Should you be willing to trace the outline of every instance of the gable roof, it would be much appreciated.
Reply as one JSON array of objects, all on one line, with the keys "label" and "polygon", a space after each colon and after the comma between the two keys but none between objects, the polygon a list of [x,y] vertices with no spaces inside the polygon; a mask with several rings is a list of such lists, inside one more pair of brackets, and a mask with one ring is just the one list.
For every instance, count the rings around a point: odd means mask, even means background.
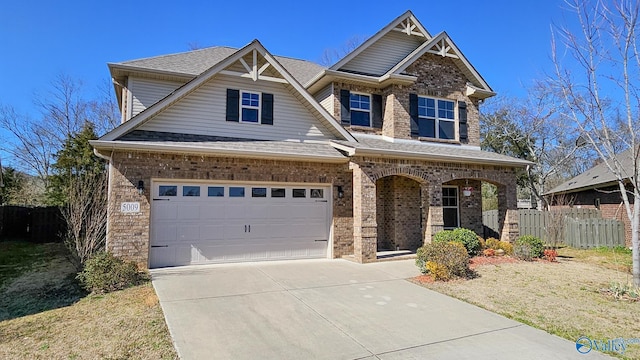
[{"label": "gable roof", "polygon": [[[119,72],[151,71],[190,78],[197,76],[225,59],[240,50],[235,48],[222,46],[217,46],[186,52],[178,53],[108,64],[109,69],[114,77],[118,77]],[[310,61],[280,56],[273,56],[299,83],[304,84],[324,69],[324,67]]]},{"label": "gable roof", "polygon": [[[301,99],[316,110],[322,117],[326,126],[337,136],[348,141],[355,141],[352,135],[340,125],[337,122],[322,106],[318,104],[304,88],[300,84],[264,47],[257,39],[228,56],[197,76],[193,79],[164,98],[157,102],[128,121],[122,124],[100,138],[101,141],[113,141],[126,134],[134,130],[173,104],[197,89],[217,74],[225,71],[226,68],[239,61],[243,61],[243,57],[254,51],[254,58],[257,52],[264,58],[269,65],[273,67],[278,74],[282,77],[280,80],[292,86],[299,95]],[[260,76],[256,68],[256,74],[253,75],[256,81]]]},{"label": "gable roof", "polygon": [[416,49],[404,59],[386,73],[393,74],[402,75],[407,68],[422,56],[427,53],[431,53],[445,57],[450,57],[453,61],[469,80],[475,89],[483,91],[487,93],[488,97],[495,95],[495,94],[489,85],[462,53],[447,33],[443,31],[428,41],[424,43]]},{"label": "gable roof", "polygon": [[[588,170],[565,182],[545,193],[545,195],[560,193],[566,193],[577,192],[594,188],[616,184],[617,180],[616,176],[612,173],[604,162],[603,162],[596,165]],[[633,169],[637,166],[640,166],[638,163],[638,159],[635,159],[636,164],[634,164],[633,153],[632,148],[616,155],[616,161],[620,163],[619,168],[623,170],[626,169]],[[631,174],[629,174],[624,178],[631,178]]]},{"label": "gable roof", "polygon": [[[430,39],[432,37],[423,25],[419,22],[412,12],[409,10],[399,16],[364,42],[359,46],[344,57],[331,67],[330,70],[340,70],[345,65],[354,59],[363,52],[377,42],[384,36],[398,27],[403,25],[403,21],[408,24],[404,28],[408,31],[407,35],[415,35],[424,37],[425,41]],[[413,31],[414,28],[418,31]]]}]

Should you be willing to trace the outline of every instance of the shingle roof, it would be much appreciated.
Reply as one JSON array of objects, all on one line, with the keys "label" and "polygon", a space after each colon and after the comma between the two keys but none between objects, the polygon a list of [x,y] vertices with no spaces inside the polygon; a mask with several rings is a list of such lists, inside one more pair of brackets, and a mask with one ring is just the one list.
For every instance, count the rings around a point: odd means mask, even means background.
[{"label": "shingle roof", "polygon": [[[123,65],[145,69],[173,72],[196,76],[202,73],[208,69],[237,51],[238,49],[229,47],[217,46],[192,51],[139,59],[115,63],[113,65]],[[325,68],[315,63],[306,60],[296,59],[288,57],[274,56],[279,63],[299,82],[303,85]]]},{"label": "shingle roof", "polygon": [[[609,170],[606,164],[603,162],[586,171],[560,185],[545,193],[546,194],[573,192],[601,185],[609,184],[617,181],[617,179],[613,173]],[[617,158],[620,163],[620,169],[627,169],[631,172],[633,171],[634,167],[631,148],[617,155]],[[631,174],[624,177],[626,178],[630,178]]]},{"label": "shingle roof", "polygon": [[417,141],[408,140],[393,142],[385,140],[381,137],[362,136],[354,135],[358,141],[358,143],[336,140],[332,142],[341,146],[354,149],[355,153],[370,154],[378,153],[382,155],[398,157],[417,158],[428,160],[458,162],[467,162],[481,164],[498,164],[523,167],[532,163],[528,161],[490,152],[483,151],[479,149],[448,144],[438,145]]},{"label": "shingle roof", "polygon": [[261,157],[272,159],[290,159],[329,162],[346,162],[347,158],[329,144],[315,143],[305,143],[281,141],[266,141],[242,139],[233,139],[225,141],[111,141],[94,140],[90,143],[95,147],[101,149],[135,149],[151,151],[204,154],[221,155],[230,154],[234,156]]}]

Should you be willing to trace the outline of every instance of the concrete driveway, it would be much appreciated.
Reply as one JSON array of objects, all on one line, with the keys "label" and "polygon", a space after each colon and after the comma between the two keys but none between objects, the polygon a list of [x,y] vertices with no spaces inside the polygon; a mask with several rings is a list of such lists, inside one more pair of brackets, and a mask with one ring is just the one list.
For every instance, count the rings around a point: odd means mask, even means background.
[{"label": "concrete driveway", "polygon": [[343,260],[315,260],[223,265],[152,270],[152,279],[178,352],[182,359],[446,359],[571,359],[610,358],[593,351],[585,355],[578,353],[574,342],[568,341],[403,280],[419,274],[412,260],[394,261],[362,265]]}]

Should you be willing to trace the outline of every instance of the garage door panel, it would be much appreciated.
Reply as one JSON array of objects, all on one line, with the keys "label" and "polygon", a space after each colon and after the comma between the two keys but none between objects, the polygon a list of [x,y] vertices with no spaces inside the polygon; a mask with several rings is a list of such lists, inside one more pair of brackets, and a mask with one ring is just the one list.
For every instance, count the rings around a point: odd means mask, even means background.
[{"label": "garage door panel", "polygon": [[174,223],[155,222],[154,227],[155,239],[157,243],[164,244],[168,242],[173,242],[177,241],[177,228]]},{"label": "garage door panel", "polygon": [[200,204],[187,204],[181,203],[178,207],[178,219],[183,220],[196,220],[200,219]]},{"label": "garage door panel", "polygon": [[[267,189],[266,197],[253,197],[254,192],[249,189],[258,185],[227,184],[221,185],[171,183],[177,187],[177,195],[166,201],[153,201],[152,206],[151,245],[162,246],[150,248],[150,257],[151,267],[192,264],[325,257],[328,246],[328,238],[330,223],[328,217],[328,202],[311,198],[311,187],[284,185],[277,185],[272,187],[287,190],[272,192],[270,186],[260,186]],[[202,196],[184,196],[183,186],[199,186],[201,190],[211,186],[223,189],[212,195],[203,190]],[[245,196],[230,197],[230,187],[245,188]],[[306,197],[293,198],[292,188],[301,189],[306,187]]]},{"label": "garage door panel", "polygon": [[172,203],[168,201],[154,201],[154,218],[158,220],[175,220],[177,216],[177,204]]},{"label": "garage door panel", "polygon": [[200,226],[196,223],[188,223],[186,224],[182,224],[177,226],[178,241],[183,242],[189,241],[192,242],[200,242]]}]

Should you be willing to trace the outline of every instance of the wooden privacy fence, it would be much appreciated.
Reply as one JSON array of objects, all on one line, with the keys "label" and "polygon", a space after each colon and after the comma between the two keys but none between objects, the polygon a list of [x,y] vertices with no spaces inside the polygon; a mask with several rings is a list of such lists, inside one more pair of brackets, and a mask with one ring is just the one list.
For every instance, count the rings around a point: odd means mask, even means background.
[{"label": "wooden privacy fence", "polygon": [[61,236],[65,228],[65,222],[58,207],[34,207],[12,206],[0,206],[0,241],[16,239],[42,243],[47,242],[57,242],[62,241]]},{"label": "wooden privacy fence", "polygon": [[[532,235],[540,238],[546,242],[556,242],[579,248],[589,248],[603,246],[625,246],[624,225],[619,221],[608,219],[602,219],[600,210],[594,209],[582,209],[572,208],[547,211],[524,209],[518,211],[520,235]],[[498,210],[483,211],[483,221],[485,232],[485,237],[499,237],[499,221]]]}]

